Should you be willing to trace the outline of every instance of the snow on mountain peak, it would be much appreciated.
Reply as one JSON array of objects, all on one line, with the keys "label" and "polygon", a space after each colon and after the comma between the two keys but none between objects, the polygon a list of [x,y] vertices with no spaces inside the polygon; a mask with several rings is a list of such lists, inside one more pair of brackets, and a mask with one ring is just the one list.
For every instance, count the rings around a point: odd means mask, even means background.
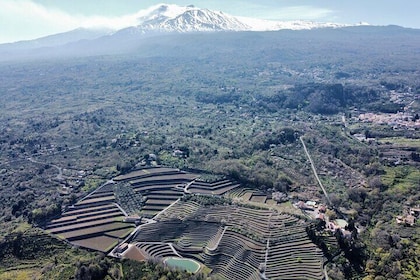
[{"label": "snow on mountain peak", "polygon": [[184,7],[172,4],[159,4],[148,9],[145,14],[138,18],[139,25],[136,27],[143,32],[148,31],[174,31],[178,32],[205,31],[272,31],[284,29],[299,30],[305,29],[324,28],[326,27],[333,28],[343,27],[348,25],[333,23],[320,23],[308,21],[274,21],[250,18],[242,17],[235,17],[219,11],[214,11],[206,9],[201,9],[191,5]]},{"label": "snow on mountain peak", "polygon": [[148,9],[143,15],[138,18],[138,24],[137,28],[143,30],[173,31],[180,32],[203,31],[210,31],[233,30],[237,31],[244,30],[250,30],[249,26],[243,23],[235,17],[227,15],[221,12],[198,8],[193,5],[183,7],[171,4],[159,4]]},{"label": "snow on mountain peak", "polygon": [[139,33],[143,34],[157,32],[176,32],[180,33],[189,32],[203,32],[226,31],[275,31],[285,29],[296,30],[322,28],[335,28],[344,27],[349,25],[333,23],[322,23],[307,21],[275,21],[251,18],[231,16],[220,11],[216,11],[198,8],[193,5],[184,6],[180,6],[173,4],[159,4],[137,13],[137,25],[126,29],[122,32]]},{"label": "snow on mountain peak", "polygon": [[153,15],[164,16],[162,17],[172,18],[177,16],[183,13],[187,10],[192,8],[189,6],[185,7],[172,4],[160,4],[147,9],[149,10],[149,14],[153,16]]}]

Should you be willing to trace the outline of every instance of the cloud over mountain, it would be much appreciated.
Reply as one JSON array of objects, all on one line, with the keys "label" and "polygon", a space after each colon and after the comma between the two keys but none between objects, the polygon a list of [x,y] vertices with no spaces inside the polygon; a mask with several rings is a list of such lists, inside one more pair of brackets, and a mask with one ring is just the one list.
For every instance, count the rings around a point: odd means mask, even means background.
[{"label": "cloud over mountain", "polygon": [[[2,0],[0,11],[0,24],[1,28],[0,37],[0,43],[15,41],[32,39],[72,30],[82,27],[87,28],[107,28],[116,30],[137,24],[137,18],[142,15],[143,11],[136,13],[117,17],[95,16],[73,15],[58,9],[47,7],[29,0]],[[19,29],[19,34],[15,31]]]},{"label": "cloud over mountain", "polygon": [[[79,28],[87,28],[94,29],[105,28],[115,30],[142,25],[141,29],[168,31],[194,31],[227,30],[269,30],[275,28],[297,28],[295,24],[288,24],[283,26],[267,21],[253,21],[249,19],[235,17],[218,11],[214,11],[207,9],[200,9],[192,6],[182,7],[176,5],[160,4],[151,7],[137,12],[120,16],[108,16],[71,14],[56,8],[47,7],[30,0],[2,0],[0,12],[0,24],[1,28],[0,37],[0,43],[32,39],[73,30]],[[330,11],[319,10],[311,8],[291,7],[292,11],[286,9],[284,15],[291,12],[296,13],[301,13],[311,11],[315,13],[327,13]]]}]

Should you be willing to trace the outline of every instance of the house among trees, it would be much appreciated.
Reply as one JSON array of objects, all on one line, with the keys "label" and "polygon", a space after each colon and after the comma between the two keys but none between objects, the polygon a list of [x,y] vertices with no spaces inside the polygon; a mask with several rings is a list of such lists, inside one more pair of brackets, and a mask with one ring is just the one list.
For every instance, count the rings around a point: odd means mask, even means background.
[{"label": "house among trees", "polygon": [[308,205],[306,205],[308,204],[302,201],[299,201],[296,205],[299,209],[304,210],[314,211],[315,209],[312,207]]},{"label": "house among trees", "polygon": [[410,226],[414,226],[415,222],[416,222],[416,218],[412,215],[405,215],[403,216],[397,216],[396,218],[397,224],[402,224]]},{"label": "house among trees", "polygon": [[416,208],[405,209],[404,214],[396,217],[397,224],[401,224],[409,226],[414,226],[416,222],[416,218],[417,220],[420,216],[420,208],[418,207],[414,207]]},{"label": "house among trees", "polygon": [[418,208],[411,208],[410,210],[410,214],[417,218],[420,217],[420,208],[416,207]]},{"label": "house among trees", "polygon": [[316,207],[317,203],[314,201],[307,201],[306,204],[307,206],[312,207]]},{"label": "house among trees", "polygon": [[174,157],[184,158],[184,152],[178,149],[176,150],[174,150],[172,154]]}]

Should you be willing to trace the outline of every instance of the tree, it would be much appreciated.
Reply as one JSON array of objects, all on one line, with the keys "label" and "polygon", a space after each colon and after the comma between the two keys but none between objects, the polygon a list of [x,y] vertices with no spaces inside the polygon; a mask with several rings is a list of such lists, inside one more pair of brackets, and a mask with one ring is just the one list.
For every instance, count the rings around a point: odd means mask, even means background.
[{"label": "tree", "polygon": [[368,181],[368,184],[370,188],[375,189],[384,190],[385,186],[386,187],[383,183],[380,177],[378,176],[376,176],[372,178]]}]

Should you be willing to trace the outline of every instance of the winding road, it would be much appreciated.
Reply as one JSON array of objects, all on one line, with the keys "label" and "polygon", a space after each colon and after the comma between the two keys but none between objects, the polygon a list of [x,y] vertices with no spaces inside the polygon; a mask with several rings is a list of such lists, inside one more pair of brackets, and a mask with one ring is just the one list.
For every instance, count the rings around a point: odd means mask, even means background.
[{"label": "winding road", "polygon": [[33,163],[47,165],[51,166],[57,169],[58,170],[58,174],[56,178],[61,181],[62,180],[63,180],[62,172],[62,168],[56,165],[50,163],[42,162],[37,161],[30,157],[28,158],[27,159],[27,160]]}]

